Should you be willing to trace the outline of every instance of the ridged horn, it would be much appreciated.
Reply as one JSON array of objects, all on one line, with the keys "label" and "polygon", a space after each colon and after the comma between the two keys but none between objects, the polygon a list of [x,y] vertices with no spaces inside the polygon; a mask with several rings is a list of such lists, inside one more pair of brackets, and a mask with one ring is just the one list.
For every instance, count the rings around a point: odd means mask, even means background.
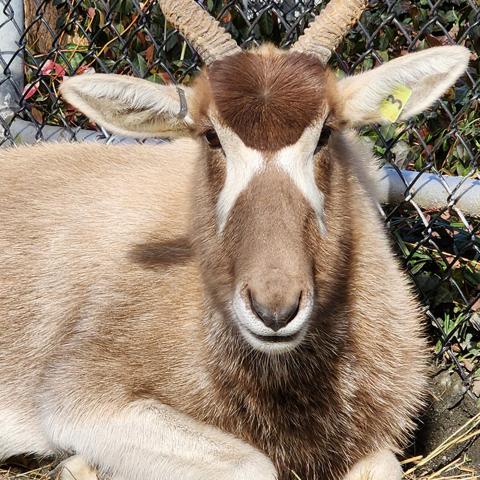
[{"label": "ridged horn", "polygon": [[207,65],[225,56],[237,53],[241,51],[240,47],[236,43],[220,24],[212,16],[193,0],[159,0],[160,7],[165,17],[193,46]]},{"label": "ridged horn", "polygon": [[327,63],[332,53],[338,46],[347,32],[353,27],[358,20],[368,4],[368,0],[331,0],[294,44],[292,50],[316,55],[325,63]]}]

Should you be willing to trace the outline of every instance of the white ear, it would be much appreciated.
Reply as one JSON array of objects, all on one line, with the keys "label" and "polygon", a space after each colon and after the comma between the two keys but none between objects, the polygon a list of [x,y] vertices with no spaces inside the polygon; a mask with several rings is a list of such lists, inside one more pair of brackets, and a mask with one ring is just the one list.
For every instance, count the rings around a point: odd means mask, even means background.
[{"label": "white ear", "polygon": [[188,128],[193,122],[188,113],[188,102],[192,95],[190,87],[182,87],[180,91],[173,85],[165,86],[137,78],[112,74],[85,74],[67,79],[61,86],[60,91],[65,100],[83,113],[92,120],[114,133],[142,138],[155,136],[174,137],[187,133]]},{"label": "white ear", "polygon": [[430,48],[420,52],[409,54],[386,63],[379,67],[367,72],[340,80],[337,85],[343,110],[343,117],[351,126],[359,126],[371,123],[382,123],[394,121],[398,118],[404,120],[429,108],[465,71],[469,61],[470,53],[468,49],[460,46],[447,46]]}]

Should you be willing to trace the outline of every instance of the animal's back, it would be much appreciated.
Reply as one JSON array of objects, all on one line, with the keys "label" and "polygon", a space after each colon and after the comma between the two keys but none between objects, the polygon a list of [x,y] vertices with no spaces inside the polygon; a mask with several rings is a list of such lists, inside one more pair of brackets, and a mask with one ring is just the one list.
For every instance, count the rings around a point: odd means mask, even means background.
[{"label": "animal's back", "polygon": [[[45,366],[66,341],[83,328],[87,331],[94,326],[93,312],[103,304],[115,304],[116,296],[128,296],[128,281],[133,282],[131,289],[141,289],[141,282],[164,282],[170,273],[166,257],[191,264],[188,237],[190,182],[198,147],[193,141],[184,140],[160,146],[110,146],[65,144],[9,149],[0,153],[0,261],[2,272],[0,279],[0,380],[2,384],[0,403],[0,438],[5,439],[11,451],[0,448],[0,458],[14,453],[12,435],[17,435],[19,447],[40,451],[33,419],[36,415],[33,395],[38,391]],[[21,432],[19,418],[32,416],[28,431]],[[162,257],[161,247],[168,249]]]}]

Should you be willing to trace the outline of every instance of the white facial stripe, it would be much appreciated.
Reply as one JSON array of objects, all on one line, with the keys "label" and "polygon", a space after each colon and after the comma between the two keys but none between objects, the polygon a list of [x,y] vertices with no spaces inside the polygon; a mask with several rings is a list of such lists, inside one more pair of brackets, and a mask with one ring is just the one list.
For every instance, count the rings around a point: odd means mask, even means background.
[{"label": "white facial stripe", "polygon": [[264,169],[265,165],[265,161],[262,155],[259,151],[247,147],[238,136],[231,130],[213,121],[215,129],[220,140],[226,157],[226,177],[224,185],[220,193],[217,205],[217,210],[218,230],[220,234],[223,231],[229,215],[239,196],[245,189],[253,177]]},{"label": "white facial stripe", "polygon": [[[266,166],[266,161],[260,151],[247,147],[239,137],[230,129],[221,125],[212,118],[212,122],[221,142],[226,158],[226,177],[224,185],[220,193],[217,205],[218,232],[222,232],[227,222],[230,213],[240,195],[246,188],[254,176],[262,172]],[[321,124],[316,124],[307,128],[297,142],[278,151],[272,161],[289,176],[311,206],[317,217],[320,232],[325,235],[326,231],[324,220],[324,197],[318,188],[315,182],[313,153],[320,133]]]},{"label": "white facial stripe", "polygon": [[319,135],[319,125],[307,128],[297,142],[280,150],[275,157],[276,164],[288,174],[296,186],[302,193],[313,209],[317,217],[320,233],[325,234],[326,230],[324,222],[324,197],[315,182],[314,165],[313,153],[317,143]]}]

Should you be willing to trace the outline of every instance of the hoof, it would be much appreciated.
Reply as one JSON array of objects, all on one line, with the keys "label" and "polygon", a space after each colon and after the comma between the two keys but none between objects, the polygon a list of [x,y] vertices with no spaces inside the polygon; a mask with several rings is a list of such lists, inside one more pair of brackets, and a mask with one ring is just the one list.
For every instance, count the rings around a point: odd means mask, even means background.
[{"label": "hoof", "polygon": [[89,464],[79,455],[75,455],[61,462],[54,470],[50,472],[50,478],[53,480],[97,480],[97,476],[95,470],[91,468]]}]

